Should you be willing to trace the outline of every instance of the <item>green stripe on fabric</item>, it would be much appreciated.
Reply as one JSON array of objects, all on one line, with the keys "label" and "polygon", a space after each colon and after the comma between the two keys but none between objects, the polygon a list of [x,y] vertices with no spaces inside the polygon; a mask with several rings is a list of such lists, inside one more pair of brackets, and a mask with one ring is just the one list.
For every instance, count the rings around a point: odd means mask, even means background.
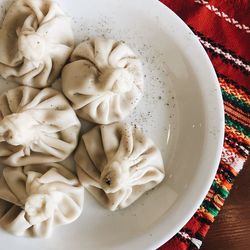
[{"label": "green stripe on fabric", "polygon": [[212,202],[205,200],[204,200],[202,204],[202,205],[210,214],[214,216],[214,217],[218,215],[219,211],[214,205]]},{"label": "green stripe on fabric", "polygon": [[246,113],[249,113],[250,111],[250,105],[245,102],[244,100],[240,99],[235,96],[231,94],[226,92],[222,87],[221,89],[223,97],[224,100],[229,102],[230,103],[234,106],[238,107],[239,108]]},{"label": "green stripe on fabric", "polygon": [[223,199],[226,199],[228,197],[229,193],[230,192],[226,189],[220,186],[215,182],[217,181],[214,181],[211,188],[212,188],[212,189],[215,193],[220,195]]},{"label": "green stripe on fabric", "polygon": [[[222,186],[219,185],[214,181],[211,188],[217,195],[220,195],[222,199],[226,199],[228,197],[229,193],[229,191]],[[202,204],[202,205],[210,214],[214,216],[214,217],[218,215],[219,211],[217,207],[213,204],[213,201],[204,200]]]},{"label": "green stripe on fabric", "polygon": [[226,125],[227,125],[236,129],[247,136],[250,137],[250,127],[245,126],[239,122],[231,118],[229,115],[225,114],[225,119]]}]

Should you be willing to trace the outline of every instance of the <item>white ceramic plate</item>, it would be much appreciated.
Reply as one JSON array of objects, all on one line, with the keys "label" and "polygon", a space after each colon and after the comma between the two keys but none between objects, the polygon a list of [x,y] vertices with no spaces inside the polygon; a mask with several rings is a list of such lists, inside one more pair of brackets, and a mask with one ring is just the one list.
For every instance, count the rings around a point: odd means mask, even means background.
[{"label": "white ceramic plate", "polygon": [[[78,42],[90,36],[103,36],[126,41],[141,57],[144,65],[146,86],[144,98],[134,113],[128,120],[142,127],[145,133],[152,137],[161,150],[164,158],[168,178],[159,187],[145,195],[133,205],[127,209],[112,213],[99,206],[89,194],[85,191],[85,206],[82,216],[73,224],[56,228],[52,238],[45,240],[16,238],[0,230],[1,249],[49,250],[112,249],[155,249],[172,237],[191,217],[199,206],[208,191],[216,172],[222,148],[224,131],[224,118],[222,98],[214,70],[204,50],[193,33],[173,12],[156,0],[58,0],[62,7],[72,18],[72,22]],[[1,17],[11,1],[7,0],[0,0]],[[15,85],[1,80],[1,92]]]}]

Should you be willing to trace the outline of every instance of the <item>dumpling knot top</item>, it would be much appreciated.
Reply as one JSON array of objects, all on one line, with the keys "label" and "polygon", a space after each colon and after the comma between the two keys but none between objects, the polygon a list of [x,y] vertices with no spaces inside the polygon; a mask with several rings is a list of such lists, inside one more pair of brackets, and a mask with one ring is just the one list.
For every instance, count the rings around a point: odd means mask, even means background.
[{"label": "dumpling knot top", "polygon": [[63,67],[73,50],[74,46],[74,37],[69,18],[63,12],[56,3],[51,0],[16,0],[9,9],[5,17],[0,30],[0,75],[5,78],[14,81],[23,85],[39,88],[43,88],[51,85],[59,75]]},{"label": "dumpling knot top", "polygon": [[0,97],[0,162],[12,166],[24,166],[22,165],[62,161],[70,155],[77,145],[79,130],[80,132],[80,123],[75,113],[64,96],[56,90],[50,88],[46,88],[41,91],[30,87],[19,87],[9,90]]},{"label": "dumpling knot top", "polygon": [[39,67],[40,62],[46,57],[46,42],[44,38],[38,34],[34,33],[30,33],[32,34],[22,34],[19,36],[18,43],[18,49],[20,56],[28,60],[32,63],[33,63],[35,67]]},{"label": "dumpling knot top", "polygon": [[6,230],[18,236],[45,237],[51,236],[54,226],[58,225],[71,223],[79,217],[82,211],[84,194],[83,189],[80,185],[78,180],[71,172],[61,165],[53,163],[46,165],[33,165],[17,168],[5,167],[0,182],[0,225]]},{"label": "dumpling knot top", "polygon": [[85,41],[76,47],[72,54],[69,64],[64,67],[62,74],[62,83],[63,91],[66,96],[71,102],[78,115],[84,119],[100,124],[108,124],[122,120],[134,109],[142,97],[144,84],[144,77],[141,62],[134,53],[125,43],[108,39],[100,38],[97,38]]},{"label": "dumpling knot top", "polygon": [[0,142],[4,141],[8,143],[16,146],[21,145],[28,145],[34,141],[39,138],[39,131],[37,131],[38,126],[39,128],[39,123],[35,120],[32,117],[32,116],[26,113],[23,113],[19,114],[14,114],[4,117],[2,121],[0,121]]},{"label": "dumpling knot top", "polygon": [[83,186],[105,207],[113,211],[118,209],[127,207],[140,197],[144,193],[157,185],[164,179],[165,173],[164,166],[161,154],[159,150],[150,139],[146,137],[139,129],[122,123],[116,123],[109,125],[104,125],[98,126],[83,135],[74,157],[76,162],[78,178]]}]

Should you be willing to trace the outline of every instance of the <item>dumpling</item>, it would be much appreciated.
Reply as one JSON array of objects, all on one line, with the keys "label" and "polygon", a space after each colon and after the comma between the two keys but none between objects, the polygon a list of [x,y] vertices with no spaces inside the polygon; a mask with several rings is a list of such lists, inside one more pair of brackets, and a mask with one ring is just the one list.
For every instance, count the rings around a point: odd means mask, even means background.
[{"label": "dumpling", "polygon": [[77,46],[73,52],[69,64],[64,67],[62,74],[62,85],[63,91],[66,96],[71,102],[78,115],[82,118],[94,123],[103,124],[108,124],[123,120],[136,106],[142,97],[144,84],[144,77],[141,62],[134,53],[125,43],[108,39],[100,38],[95,38],[84,42]]},{"label": "dumpling", "polygon": [[94,128],[87,133],[83,135],[74,157],[76,164],[78,177],[82,185],[105,207],[113,211],[119,209],[127,207],[140,197],[144,193],[159,184],[164,178],[165,174],[163,160],[160,152],[151,140],[143,135],[139,129],[122,123],[116,123],[109,125],[101,125]]},{"label": "dumpling", "polygon": [[76,177],[71,172],[61,165],[54,163],[46,165],[31,165],[17,168],[5,167],[0,180],[0,226],[7,231],[18,236],[41,237],[49,237],[55,226],[59,225],[68,224],[76,220],[81,214],[83,207],[84,191]]},{"label": "dumpling", "polygon": [[69,18],[63,12],[55,2],[50,0],[16,0],[9,9],[5,17],[0,30],[0,74],[3,78],[14,81],[20,84],[38,88],[43,88],[52,84],[60,73],[62,68],[72,52],[74,47],[74,37]]},{"label": "dumpling", "polygon": [[20,86],[6,92],[0,96],[0,162],[10,166],[25,166],[23,165],[62,161],[70,155],[75,148],[78,142],[78,137],[81,125],[75,113],[64,96],[56,90],[49,88],[40,90],[25,86]]}]

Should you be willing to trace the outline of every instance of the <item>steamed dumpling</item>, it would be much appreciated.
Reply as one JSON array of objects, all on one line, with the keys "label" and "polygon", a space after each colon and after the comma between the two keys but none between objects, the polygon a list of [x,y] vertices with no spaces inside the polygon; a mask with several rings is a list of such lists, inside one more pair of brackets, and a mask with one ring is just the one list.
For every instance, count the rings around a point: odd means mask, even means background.
[{"label": "steamed dumpling", "polygon": [[12,80],[18,83],[38,88],[42,88],[51,85],[59,75],[62,68],[72,52],[74,47],[74,37],[69,18],[65,16],[63,12],[55,2],[50,0],[16,0],[9,9],[5,17],[0,30],[0,75],[6,79]]},{"label": "steamed dumpling", "polygon": [[75,113],[64,96],[56,90],[50,88],[46,88],[41,91],[30,87],[18,87],[5,92],[0,98],[0,162],[10,166],[23,166],[28,164],[32,164],[62,161],[72,153],[76,146],[78,141],[78,136],[80,129],[80,123]]},{"label": "steamed dumpling", "polygon": [[115,123],[111,125],[102,125],[96,127],[87,133],[83,135],[74,157],[76,162],[78,178],[83,186],[105,207],[111,210],[127,207],[140,197],[144,193],[154,187],[162,181],[165,175],[162,157],[160,152],[151,140],[145,137],[139,129],[120,123]]},{"label": "steamed dumpling", "polygon": [[72,55],[69,64],[64,67],[62,74],[62,82],[63,92],[71,102],[73,107],[77,112],[80,117],[95,123],[102,124],[108,124],[122,120],[133,110],[140,100],[143,94],[143,74],[141,62],[134,53],[125,43],[102,38],[95,38],[84,42],[77,46]]},{"label": "steamed dumpling", "polygon": [[54,163],[44,165],[31,165],[23,167],[15,168],[8,167],[4,168],[2,176],[0,180],[0,226],[7,231],[17,236],[46,237],[50,236],[55,226],[71,223],[79,217],[82,211],[83,206],[84,192],[77,178],[71,172],[61,165]]}]

